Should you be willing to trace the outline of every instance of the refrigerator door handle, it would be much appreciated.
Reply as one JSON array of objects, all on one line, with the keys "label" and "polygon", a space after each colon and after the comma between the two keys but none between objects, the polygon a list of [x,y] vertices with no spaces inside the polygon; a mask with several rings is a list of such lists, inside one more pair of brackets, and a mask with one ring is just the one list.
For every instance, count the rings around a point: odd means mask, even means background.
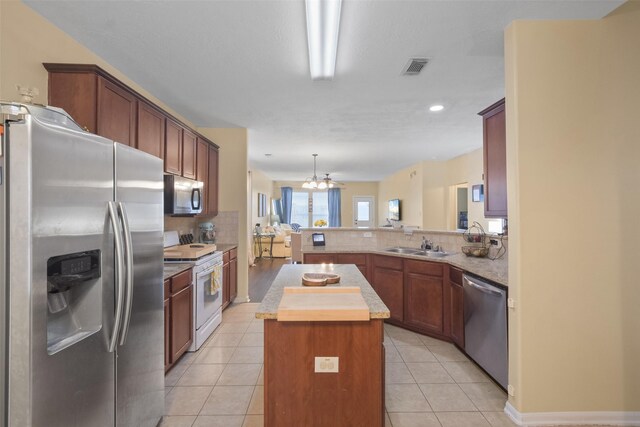
[{"label": "refrigerator door handle", "polygon": [[125,271],[123,251],[123,245],[120,227],[115,202],[111,201],[108,204],[108,210],[110,219],[114,234],[115,249],[116,289],[116,303],[113,329],[111,337],[109,341],[108,352],[114,352],[116,347],[118,333],[121,326],[123,306],[124,304],[124,290],[125,282],[124,277]]},{"label": "refrigerator door handle", "polygon": [[118,202],[118,211],[122,221],[124,237],[126,259],[126,292],[124,314],[124,319],[122,323],[122,329],[119,342],[120,346],[124,345],[128,334],[133,302],[133,285],[134,271],[132,238],[129,225],[128,216],[124,205],[122,202]]}]

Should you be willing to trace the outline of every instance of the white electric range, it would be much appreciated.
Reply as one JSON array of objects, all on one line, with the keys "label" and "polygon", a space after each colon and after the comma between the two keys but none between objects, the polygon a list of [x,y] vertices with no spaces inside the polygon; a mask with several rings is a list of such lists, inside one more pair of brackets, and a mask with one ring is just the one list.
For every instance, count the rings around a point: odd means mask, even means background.
[{"label": "white electric range", "polygon": [[222,252],[216,250],[216,244],[202,244],[198,243],[183,245],[179,245],[179,237],[177,231],[169,231],[165,233],[164,246],[164,262],[169,263],[190,263],[194,266],[192,276],[193,290],[193,329],[194,333],[193,342],[188,351],[196,351],[203,345],[206,340],[221,323],[222,316],[223,284],[223,265]]}]

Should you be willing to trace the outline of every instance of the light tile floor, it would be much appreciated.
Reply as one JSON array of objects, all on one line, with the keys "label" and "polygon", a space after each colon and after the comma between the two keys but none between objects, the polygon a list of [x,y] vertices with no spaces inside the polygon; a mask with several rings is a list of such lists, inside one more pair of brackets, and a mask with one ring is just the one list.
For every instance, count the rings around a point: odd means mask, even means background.
[{"label": "light tile floor", "polygon": [[[385,324],[386,372],[386,427],[508,427],[515,426],[503,412],[507,395],[452,344]],[[223,324],[198,352],[186,354],[166,376],[166,408],[162,427],[250,427],[263,426],[263,321],[253,318],[259,303],[235,304],[223,312]]]}]

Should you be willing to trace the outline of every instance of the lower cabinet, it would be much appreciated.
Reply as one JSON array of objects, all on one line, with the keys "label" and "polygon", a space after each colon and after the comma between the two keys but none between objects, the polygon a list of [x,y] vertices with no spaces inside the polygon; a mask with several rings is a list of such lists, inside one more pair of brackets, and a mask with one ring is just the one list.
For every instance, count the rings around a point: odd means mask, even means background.
[{"label": "lower cabinet", "polygon": [[193,341],[193,297],[192,270],[190,269],[170,278],[164,281],[165,297],[164,303],[165,351],[165,371],[169,370],[189,348]]},{"label": "lower cabinet", "polygon": [[462,271],[445,263],[399,257],[401,256],[355,253],[304,253],[304,264],[325,263],[356,264],[381,299],[390,310],[390,323],[442,339],[449,339],[464,349],[464,325]]},{"label": "lower cabinet", "polygon": [[368,259],[368,255],[364,253],[305,253],[303,257],[303,264],[320,264],[324,263],[328,264],[332,263],[337,264],[355,264],[363,275],[368,281],[371,281],[368,266],[369,264]]},{"label": "lower cabinet", "polygon": [[223,253],[223,297],[222,308],[225,309],[236,297],[238,292],[237,289],[237,248],[233,248]]},{"label": "lower cabinet", "polygon": [[237,267],[238,263],[237,256],[237,249],[233,249],[230,251],[229,272],[229,280],[230,278],[229,286],[230,290],[229,294],[230,296],[230,300],[233,301],[236,297],[238,293],[237,284]]},{"label": "lower cabinet", "polygon": [[444,293],[443,264],[423,261],[405,260],[405,304],[406,308],[405,323],[420,329],[438,334],[444,334]]},{"label": "lower cabinet", "polygon": [[464,350],[464,295],[462,283],[462,279],[463,271],[456,268],[452,267],[450,269],[450,291],[451,297],[450,301],[451,307],[450,311],[451,321],[451,328],[450,335],[453,342]]}]

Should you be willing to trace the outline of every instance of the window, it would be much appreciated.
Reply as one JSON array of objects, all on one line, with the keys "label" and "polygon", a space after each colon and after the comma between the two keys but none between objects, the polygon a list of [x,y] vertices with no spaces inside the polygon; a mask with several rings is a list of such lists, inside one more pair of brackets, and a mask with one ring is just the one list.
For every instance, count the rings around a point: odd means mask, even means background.
[{"label": "window", "polygon": [[292,197],[292,206],[291,223],[297,223],[304,227],[313,227],[316,221],[322,219],[328,223],[328,196],[327,192],[321,191],[316,192],[302,191],[294,191]]}]

